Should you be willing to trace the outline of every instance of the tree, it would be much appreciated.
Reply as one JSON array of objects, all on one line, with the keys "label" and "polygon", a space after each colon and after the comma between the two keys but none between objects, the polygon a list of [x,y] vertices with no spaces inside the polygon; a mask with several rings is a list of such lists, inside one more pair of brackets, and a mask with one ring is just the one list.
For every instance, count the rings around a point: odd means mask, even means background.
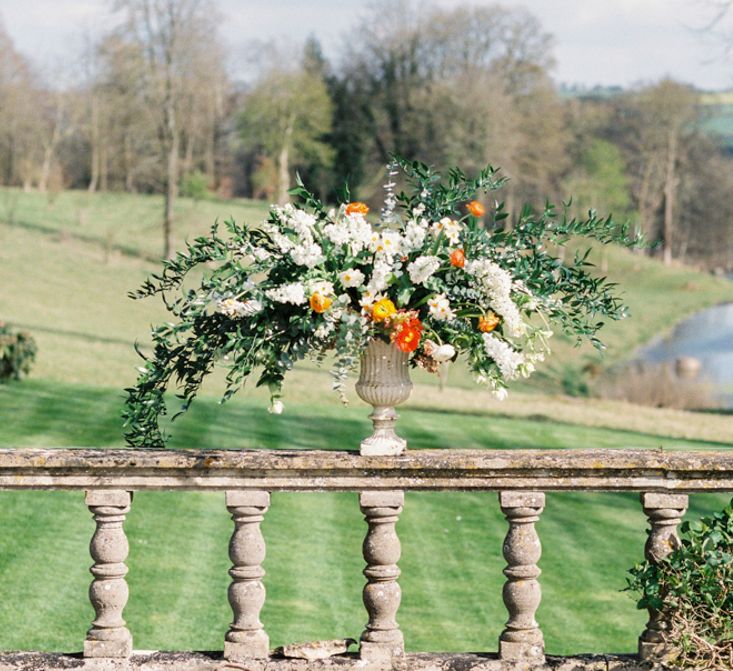
[{"label": "tree", "polygon": [[596,209],[613,214],[616,220],[622,221],[630,215],[631,198],[630,194],[629,179],[626,173],[626,165],[620,150],[611,142],[596,137],[590,139],[579,148],[578,156],[566,183],[567,193],[572,194],[576,215],[583,216],[590,209]]},{"label": "tree", "polygon": [[320,74],[302,67],[292,68],[277,67],[266,71],[245,98],[239,120],[240,134],[245,147],[270,157],[275,163],[277,176],[275,191],[278,204],[285,204],[288,200],[291,166],[301,161],[327,166],[333,159],[332,149],[323,139],[331,129],[332,115],[332,105],[325,82]]},{"label": "tree", "polygon": [[[698,96],[692,88],[669,79],[665,79],[655,85],[641,89],[621,98],[617,110],[617,121],[633,178],[634,191],[642,229],[653,239],[660,239],[663,246],[663,259],[666,265],[672,262],[675,243],[676,203],[680,177],[685,165],[689,152],[699,135],[700,109]],[[662,210],[660,227],[658,223],[660,207]]]},{"label": "tree", "polygon": [[357,163],[348,145],[349,131],[355,127],[368,137],[360,148],[362,172],[371,172],[386,161],[392,152],[434,164],[458,163],[473,171],[488,162],[500,165],[513,178],[508,192],[519,198],[553,195],[558,187],[564,146],[562,105],[554,92],[547,73],[552,64],[550,39],[533,16],[522,9],[509,9],[499,6],[422,10],[409,0],[378,3],[357,30],[361,40],[348,51],[340,78],[338,106],[347,112],[338,118],[334,132],[336,140],[346,140],[344,150],[337,146],[338,155],[351,153],[351,164]]},{"label": "tree", "polygon": [[0,159],[2,166],[2,182],[8,184],[21,183],[26,190],[30,189],[37,174],[40,161],[41,149],[38,141],[40,137],[40,126],[43,115],[39,114],[40,107],[41,89],[37,77],[30,64],[15,48],[8,34],[0,23]]},{"label": "tree", "polygon": [[177,193],[180,174],[180,157],[185,127],[185,118],[191,111],[197,83],[201,83],[201,75],[214,65],[222,70],[220,60],[212,65],[212,54],[221,54],[217,47],[216,14],[208,0],[116,0],[115,9],[124,15],[124,24],[120,32],[123,39],[135,47],[141,66],[137,72],[145,111],[151,116],[157,133],[164,197],[163,238],[163,254],[167,259],[172,253],[172,231],[174,216],[174,204]]}]

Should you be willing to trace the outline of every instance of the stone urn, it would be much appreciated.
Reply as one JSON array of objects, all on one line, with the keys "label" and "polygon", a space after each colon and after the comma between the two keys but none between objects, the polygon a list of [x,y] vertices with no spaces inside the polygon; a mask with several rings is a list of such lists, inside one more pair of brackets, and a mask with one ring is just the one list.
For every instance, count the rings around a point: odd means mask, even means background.
[{"label": "stone urn", "polygon": [[361,455],[399,455],[405,453],[406,441],[398,436],[394,429],[398,416],[394,407],[408,400],[413,386],[409,376],[408,361],[410,355],[397,347],[378,338],[374,338],[369,343],[361,358],[360,376],[356,384],[356,391],[359,397],[374,408],[370,416],[373,423],[374,433],[360,443],[360,451]]}]

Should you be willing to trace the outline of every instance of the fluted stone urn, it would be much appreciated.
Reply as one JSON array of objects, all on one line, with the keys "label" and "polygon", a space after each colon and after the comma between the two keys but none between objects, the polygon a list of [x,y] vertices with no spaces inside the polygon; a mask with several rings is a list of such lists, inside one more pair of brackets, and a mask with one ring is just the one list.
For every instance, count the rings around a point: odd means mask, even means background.
[{"label": "fluted stone urn", "polygon": [[395,426],[398,416],[394,407],[408,400],[413,386],[409,376],[408,360],[410,354],[402,351],[393,344],[375,338],[370,341],[361,358],[360,376],[356,384],[356,392],[361,399],[373,406],[373,411],[370,415],[374,429],[374,433],[360,443],[360,453],[364,455],[400,455],[406,451],[406,441],[395,433]]}]

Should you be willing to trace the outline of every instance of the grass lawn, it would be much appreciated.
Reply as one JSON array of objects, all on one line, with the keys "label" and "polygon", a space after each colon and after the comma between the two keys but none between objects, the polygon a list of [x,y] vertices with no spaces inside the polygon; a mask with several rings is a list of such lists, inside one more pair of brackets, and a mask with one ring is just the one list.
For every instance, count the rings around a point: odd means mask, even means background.
[{"label": "grass lawn", "polygon": [[[411,650],[493,650],[506,616],[501,599],[501,543],[507,528],[493,493],[410,493],[398,528],[403,546],[401,585],[404,595],[399,618]],[[218,649],[230,617],[226,597],[228,559],[226,552],[231,526],[221,494],[144,492],[136,495],[127,526],[131,545],[129,581],[132,595],[126,613],[139,649]],[[645,521],[635,494],[549,494],[547,508],[538,527],[543,543],[543,604],[538,614],[551,652],[631,651],[645,620],[623,589],[625,570],[642,557]],[[365,530],[355,494],[275,494],[263,527],[268,544],[267,577],[268,600],[262,615],[274,644],[359,634],[366,618],[359,598],[363,584],[360,546]],[[80,492],[4,492],[0,494],[0,535],[13,541],[0,543],[0,648],[77,649],[91,613],[86,597],[89,537],[94,529]],[[354,445],[368,430],[364,407],[340,408],[334,404],[297,404],[279,418],[263,411],[264,398],[255,397],[224,406],[204,398],[176,428],[173,447],[336,449]],[[403,410],[400,428],[413,447],[558,448],[570,445],[678,449],[720,449],[721,442],[675,439],[652,433],[494,415],[489,412],[428,412],[418,407]],[[4,442],[13,446],[119,446],[118,412],[120,397],[118,390],[30,381],[1,389],[0,406],[13,421],[3,429]],[[725,496],[693,496],[693,513],[723,505]],[[35,565],[44,562],[44,581],[37,580]]]},{"label": "grass lawn", "polygon": [[[166,318],[158,303],[130,301],[125,295],[156,267],[148,259],[160,251],[157,218],[162,207],[159,197],[66,192],[51,204],[41,195],[0,191],[0,318],[30,329],[39,342],[39,356],[30,380],[0,387],[0,446],[121,446],[122,388],[134,382],[137,361],[131,344],[138,338],[144,345],[149,325]],[[422,375],[399,423],[412,448],[636,447],[654,449],[725,449],[733,444],[730,416],[637,408],[620,403],[519,392],[502,405],[477,391],[457,368],[445,393]],[[398,527],[403,546],[401,623],[409,650],[493,650],[506,617],[501,600],[501,542],[507,527],[492,493],[411,493]],[[227,546],[232,527],[221,494],[137,493],[128,520],[130,602],[125,612],[138,649],[219,649],[231,615],[227,603]],[[646,524],[636,495],[551,494],[538,529],[543,540],[543,602],[538,615],[550,652],[632,651],[646,618],[622,590],[626,568],[642,557]],[[78,650],[92,614],[86,595],[92,522],[80,492],[0,492],[0,649]],[[359,634],[366,618],[361,602],[361,543],[365,530],[355,494],[276,494],[263,526],[268,545],[267,602],[262,615],[273,644]],[[224,407],[214,401],[221,380],[214,379],[189,414],[174,424],[172,447],[353,449],[369,429],[363,404],[342,408],[330,391],[327,373],[304,366],[288,383],[284,416],[267,415],[265,395],[250,390]],[[607,364],[624,358],[640,344],[694,310],[733,297],[733,285],[684,268],[667,269],[638,256],[612,248],[606,257],[611,278],[622,281],[633,317],[609,327]],[[217,215],[257,221],[264,211],[260,203],[238,201],[194,203],[180,199],[177,240],[203,232]],[[581,365],[590,354],[558,339],[552,366]],[[692,514],[723,505],[725,496],[693,496]],[[556,391],[558,375],[538,378]]]}]

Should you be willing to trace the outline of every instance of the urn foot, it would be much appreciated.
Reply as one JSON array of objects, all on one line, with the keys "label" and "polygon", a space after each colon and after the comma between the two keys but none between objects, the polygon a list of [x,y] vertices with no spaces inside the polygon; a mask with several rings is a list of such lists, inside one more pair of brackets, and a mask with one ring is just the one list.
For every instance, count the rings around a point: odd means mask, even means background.
[{"label": "urn foot", "polygon": [[394,456],[403,454],[406,449],[406,440],[400,437],[395,433],[394,429],[398,416],[393,407],[375,407],[373,412],[370,416],[374,427],[374,433],[360,443],[360,454],[373,456],[384,455]]}]

